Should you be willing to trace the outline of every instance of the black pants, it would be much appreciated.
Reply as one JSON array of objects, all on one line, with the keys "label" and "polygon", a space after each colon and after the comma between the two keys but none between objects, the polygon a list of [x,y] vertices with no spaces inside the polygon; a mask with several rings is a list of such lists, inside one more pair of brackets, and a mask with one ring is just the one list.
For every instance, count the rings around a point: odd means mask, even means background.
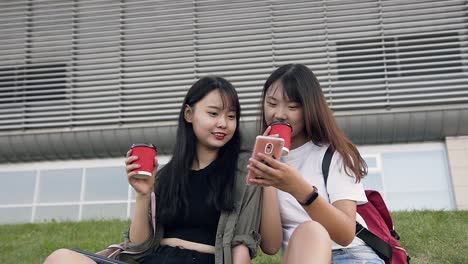
[{"label": "black pants", "polygon": [[141,264],[203,264],[214,264],[215,262],[214,254],[201,253],[196,251],[167,246],[160,246],[154,253],[145,257],[141,262]]}]

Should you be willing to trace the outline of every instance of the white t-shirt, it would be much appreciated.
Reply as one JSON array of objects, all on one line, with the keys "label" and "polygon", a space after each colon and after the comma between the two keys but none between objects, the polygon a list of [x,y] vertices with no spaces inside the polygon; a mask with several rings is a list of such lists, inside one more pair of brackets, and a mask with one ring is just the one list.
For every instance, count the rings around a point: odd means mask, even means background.
[{"label": "white t-shirt", "polygon": [[[326,189],[322,169],[322,161],[328,145],[318,146],[309,141],[303,145],[290,151],[289,154],[281,159],[284,162],[293,166],[299,170],[304,178],[312,185],[316,186],[321,197],[332,203],[339,200],[351,200],[356,201],[358,205],[366,203],[367,199],[361,183],[356,183],[355,177],[350,177],[345,171],[343,167],[341,155],[335,151],[331,161]],[[292,234],[296,227],[300,224],[311,219],[304,209],[293,196],[288,193],[278,190],[278,195],[281,218],[283,230],[283,249],[285,249]],[[360,238],[355,237],[351,244],[346,247],[351,247],[359,245],[364,245],[364,243]],[[361,216],[357,213],[356,220],[367,228],[367,226]],[[332,249],[344,248],[333,241],[332,240]]]}]

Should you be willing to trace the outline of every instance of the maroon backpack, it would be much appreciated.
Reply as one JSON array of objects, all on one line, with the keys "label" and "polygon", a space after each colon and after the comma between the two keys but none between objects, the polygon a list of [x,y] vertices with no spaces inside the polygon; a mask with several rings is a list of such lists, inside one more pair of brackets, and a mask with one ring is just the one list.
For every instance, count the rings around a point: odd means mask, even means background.
[{"label": "maroon backpack", "polygon": [[[370,190],[364,190],[369,203],[357,206],[357,211],[365,221],[368,227],[367,229],[357,222],[356,223],[356,235],[375,251],[386,263],[401,264],[409,263],[410,258],[405,249],[401,245],[399,241],[400,238],[393,225],[393,221],[386,205],[382,197],[378,191]],[[322,165],[322,170],[326,186],[327,184],[328,174],[330,165],[334,150],[330,145],[325,153]]]}]

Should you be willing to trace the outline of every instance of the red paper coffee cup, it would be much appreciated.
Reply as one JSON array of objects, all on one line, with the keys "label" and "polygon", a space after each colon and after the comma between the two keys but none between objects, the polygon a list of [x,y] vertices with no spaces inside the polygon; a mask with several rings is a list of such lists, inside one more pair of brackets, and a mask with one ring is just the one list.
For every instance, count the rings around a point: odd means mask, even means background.
[{"label": "red paper coffee cup", "polygon": [[292,127],[288,122],[282,121],[275,121],[270,124],[271,128],[269,135],[278,135],[279,137],[284,139],[284,146],[282,150],[282,155],[284,156],[288,154],[289,152],[291,143]]},{"label": "red paper coffee cup", "polygon": [[155,157],[157,153],[157,149],[153,144],[140,143],[138,144],[133,144],[131,147],[131,156],[136,156],[139,158],[133,163],[139,164],[141,167],[136,169],[137,175],[136,173],[135,177],[140,178],[145,178],[152,175],[155,167]]}]

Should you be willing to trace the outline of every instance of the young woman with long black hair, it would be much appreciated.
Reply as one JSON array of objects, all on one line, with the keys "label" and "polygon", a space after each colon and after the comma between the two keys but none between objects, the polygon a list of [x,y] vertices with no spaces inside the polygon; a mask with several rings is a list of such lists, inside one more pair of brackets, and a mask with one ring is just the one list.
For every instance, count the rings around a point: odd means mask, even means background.
[{"label": "young woman with long black hair", "polygon": [[[131,263],[196,263],[237,264],[250,263],[256,252],[259,240],[261,189],[253,186],[247,186],[245,182],[247,159],[241,156],[241,137],[239,129],[240,107],[237,93],[231,83],[220,77],[211,76],[200,79],[189,90],[183,102],[179,116],[176,140],[171,160],[152,177],[145,179],[135,178],[135,170],[140,166],[133,162],[139,158],[131,155],[131,151],[127,152],[126,169],[129,183],[136,191],[136,201],[135,210],[131,223],[125,250],[132,252],[144,252],[140,254],[122,254],[120,259]],[[91,260],[67,250],[60,250],[50,256],[46,263],[59,263],[65,256],[68,263],[92,263]],[[156,214],[157,223],[154,236],[148,216],[150,209],[150,196],[155,191],[157,207]],[[81,261],[72,262],[70,255]]]}]

